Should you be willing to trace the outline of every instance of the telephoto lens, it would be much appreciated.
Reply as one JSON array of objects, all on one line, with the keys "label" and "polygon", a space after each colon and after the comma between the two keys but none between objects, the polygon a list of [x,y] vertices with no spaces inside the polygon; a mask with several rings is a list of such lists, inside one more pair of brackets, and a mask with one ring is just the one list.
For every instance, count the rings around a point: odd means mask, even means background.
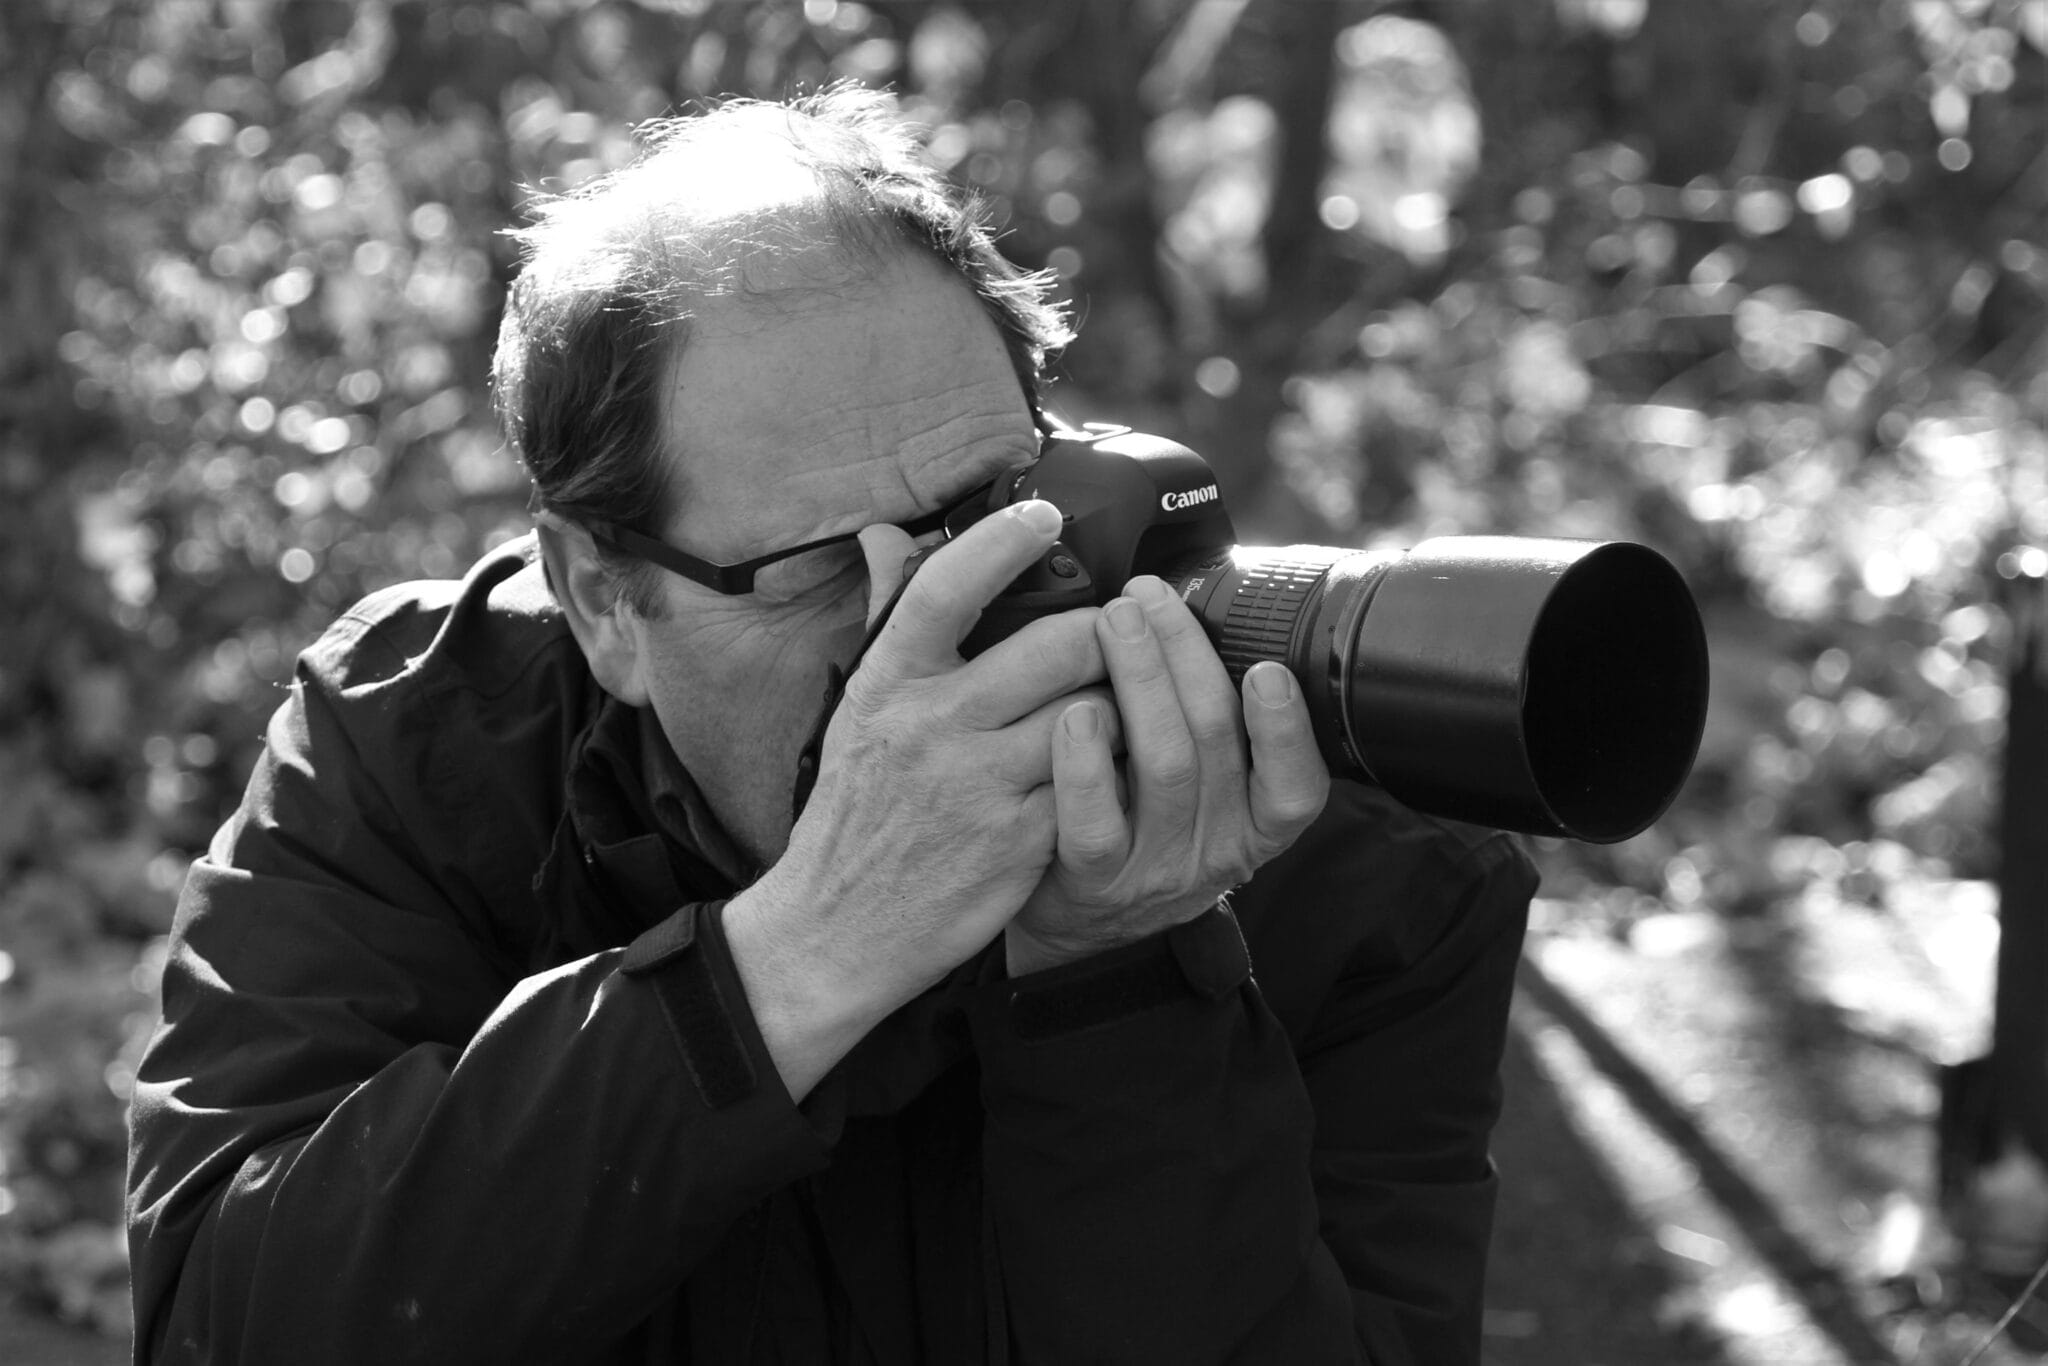
[{"label": "telephoto lens", "polygon": [[1368,780],[1413,809],[1504,829],[1610,844],[1638,834],[1666,810],[1690,771],[1705,723],[1707,648],[1697,607],[1677,570],[1657,552],[1636,543],[1479,536],[1433,538],[1403,552],[1374,553],[1315,546],[1265,548],[1228,545],[1178,556],[1155,572],[1178,589],[1204,625],[1234,681],[1261,659],[1282,661],[1299,680],[1325,759],[1335,774]]}]

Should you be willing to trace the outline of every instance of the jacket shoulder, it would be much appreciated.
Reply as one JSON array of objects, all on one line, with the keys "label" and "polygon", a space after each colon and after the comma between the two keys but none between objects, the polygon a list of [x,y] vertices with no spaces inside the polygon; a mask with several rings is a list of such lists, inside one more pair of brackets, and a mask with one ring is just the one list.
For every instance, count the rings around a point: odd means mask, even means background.
[{"label": "jacket shoulder", "polygon": [[518,686],[534,665],[553,653],[575,652],[574,643],[544,581],[531,535],[508,543],[483,556],[462,580],[427,580],[398,583],[370,594],[337,619],[301,656],[301,672],[343,694],[365,694],[396,686],[430,694],[452,689],[493,696]]},{"label": "jacket shoulder", "polygon": [[599,691],[543,580],[529,538],[485,555],[461,581],[404,583],[374,593],[349,610],[300,655],[289,694],[273,717],[241,808],[215,840],[214,862],[255,873],[331,878],[383,902],[454,907],[476,933],[507,943],[530,917],[531,881],[557,825],[573,741],[595,710]]}]

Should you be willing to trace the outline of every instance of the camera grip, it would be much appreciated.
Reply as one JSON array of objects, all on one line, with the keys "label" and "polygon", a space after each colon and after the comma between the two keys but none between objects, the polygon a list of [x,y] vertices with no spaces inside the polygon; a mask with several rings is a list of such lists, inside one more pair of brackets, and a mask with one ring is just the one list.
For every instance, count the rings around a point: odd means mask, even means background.
[{"label": "camera grip", "polygon": [[1062,542],[1056,542],[985,607],[959,648],[963,658],[972,658],[1037,619],[1097,603],[1095,582],[1076,555]]},{"label": "camera grip", "polygon": [[[1097,604],[1096,582],[1066,543],[1057,541],[986,605],[959,647],[962,658],[972,658],[1037,618]],[[878,631],[912,577],[945,543],[922,547],[905,560],[901,585],[869,632]]]}]

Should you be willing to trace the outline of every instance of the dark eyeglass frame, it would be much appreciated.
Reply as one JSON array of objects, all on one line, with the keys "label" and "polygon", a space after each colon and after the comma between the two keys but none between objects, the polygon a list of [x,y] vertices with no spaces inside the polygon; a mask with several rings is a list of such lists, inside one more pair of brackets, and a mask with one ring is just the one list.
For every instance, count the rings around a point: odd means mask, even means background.
[{"label": "dark eyeglass frame", "polygon": [[[689,554],[652,537],[612,523],[596,522],[586,524],[592,538],[619,552],[654,564],[728,597],[753,593],[756,573],[764,567],[807,552],[856,540],[859,532],[842,533],[808,542],[735,563],[721,564]],[[898,525],[915,538],[939,529],[953,509],[989,487],[985,484],[959,500]]]},{"label": "dark eyeglass frame", "polygon": [[[614,523],[594,521],[584,524],[593,538],[617,552],[655,564],[721,594],[733,597],[753,593],[756,572],[763,567],[813,550],[857,540],[858,531],[826,537],[740,562],[721,564],[689,554],[648,535]],[[939,508],[897,526],[915,538],[941,529],[950,514],[988,491],[994,480],[980,485]],[[1026,393],[1034,425],[1042,440],[1060,434],[1066,428],[1043,409],[1034,390],[1027,384]]]}]

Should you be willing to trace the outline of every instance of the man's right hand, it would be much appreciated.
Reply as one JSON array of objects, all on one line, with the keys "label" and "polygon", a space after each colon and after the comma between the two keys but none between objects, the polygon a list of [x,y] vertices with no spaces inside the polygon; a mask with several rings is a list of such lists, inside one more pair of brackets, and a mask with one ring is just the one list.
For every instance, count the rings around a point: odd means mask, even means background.
[{"label": "man's right hand", "polygon": [[[725,927],[754,1014],[791,1095],[800,1098],[869,1028],[994,939],[1038,883],[1054,851],[1055,823],[1050,765],[1052,728],[1073,694],[1106,676],[1091,608],[1040,619],[968,662],[957,651],[984,606],[1056,540],[1062,522],[1052,504],[1031,500],[982,519],[937,553],[916,574],[852,678],[826,734],[818,780],[781,860],[726,909]],[[869,532],[869,552],[909,549],[877,543]],[[875,573],[877,597],[894,587]]]}]

